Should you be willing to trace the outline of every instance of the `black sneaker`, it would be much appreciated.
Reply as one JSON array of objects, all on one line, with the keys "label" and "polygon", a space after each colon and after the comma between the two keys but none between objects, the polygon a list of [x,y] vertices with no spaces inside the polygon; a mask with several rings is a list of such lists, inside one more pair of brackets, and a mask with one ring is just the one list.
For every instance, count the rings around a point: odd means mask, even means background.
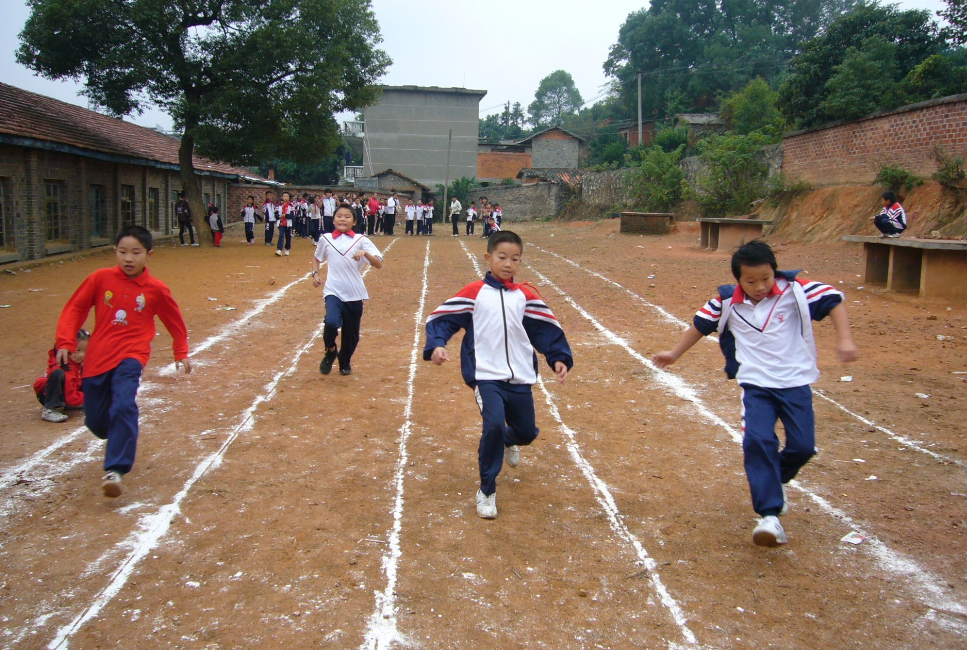
[{"label": "black sneaker", "polygon": [[347,366],[343,367],[340,367],[340,374],[344,376],[350,375],[352,374],[352,370],[351,366]]},{"label": "black sneaker", "polygon": [[323,359],[321,362],[319,367],[321,374],[326,375],[330,374],[334,363],[338,355],[338,350],[334,348],[331,352],[327,350]]}]

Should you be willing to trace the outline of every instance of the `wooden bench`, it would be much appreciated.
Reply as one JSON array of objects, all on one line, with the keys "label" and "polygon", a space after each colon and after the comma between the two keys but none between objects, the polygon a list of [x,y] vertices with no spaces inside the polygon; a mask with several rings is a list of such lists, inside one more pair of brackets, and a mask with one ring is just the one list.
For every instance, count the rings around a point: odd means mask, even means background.
[{"label": "wooden bench", "polygon": [[660,235],[669,234],[674,221],[674,214],[668,213],[622,212],[620,215],[620,233]]},{"label": "wooden bench", "polygon": [[873,236],[851,236],[843,236],[844,241],[864,243],[864,283],[871,285],[885,285],[887,290],[901,292],[917,292],[921,298],[949,297],[958,298],[967,298],[967,241],[955,240],[932,240],[909,238],[884,238]]},{"label": "wooden bench", "polygon": [[712,251],[720,249],[731,250],[761,236],[765,225],[771,225],[773,221],[738,218],[703,218],[699,219],[701,226],[701,232],[700,247]]}]

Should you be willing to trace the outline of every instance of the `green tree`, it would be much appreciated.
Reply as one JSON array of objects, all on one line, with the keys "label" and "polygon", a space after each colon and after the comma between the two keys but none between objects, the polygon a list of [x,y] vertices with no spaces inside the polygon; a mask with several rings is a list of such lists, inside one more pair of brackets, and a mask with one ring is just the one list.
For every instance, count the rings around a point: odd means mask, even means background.
[{"label": "green tree", "polygon": [[632,200],[635,206],[650,211],[665,211],[681,200],[684,175],[679,165],[684,155],[685,148],[684,144],[669,153],[661,147],[654,145],[650,147],[635,149],[631,156],[632,160],[627,179]]},{"label": "green tree", "polygon": [[758,77],[748,83],[745,88],[738,92],[731,93],[722,101],[721,114],[731,131],[744,135],[757,131],[768,132],[778,136],[782,129],[782,121],[777,104],[778,96],[764,79]]},{"label": "green tree", "polygon": [[541,80],[535,95],[535,100],[528,106],[529,120],[534,127],[544,127],[559,124],[564,116],[574,114],[581,108],[583,101],[571,75],[563,70],[557,70]]},{"label": "green tree", "polygon": [[913,103],[961,93],[967,88],[967,51],[960,49],[944,54],[932,55],[911,70],[900,84],[899,89],[904,103]]},{"label": "green tree", "polygon": [[964,0],[943,0],[947,8],[939,11],[938,14],[945,19],[949,25],[944,30],[944,35],[952,42],[959,45],[967,44],[967,2]]},{"label": "green tree", "polygon": [[194,213],[204,214],[203,199],[191,159],[195,151],[212,158],[244,165],[276,158],[310,163],[332,152],[340,142],[333,114],[345,110],[357,110],[373,103],[378,93],[373,85],[391,61],[377,46],[381,40],[378,24],[368,1],[334,0],[29,0],[31,12],[20,38],[17,60],[48,79],[80,79],[90,100],[119,117],[155,105],[169,113],[182,133],[179,155],[182,181]]},{"label": "green tree", "polygon": [[827,95],[819,109],[831,120],[843,120],[856,119],[883,109],[892,108],[898,104],[898,94],[896,45],[880,35],[867,38],[859,48],[851,47],[840,65],[834,66],[832,75],[826,84]]},{"label": "green tree", "polygon": [[436,188],[437,190],[436,195],[442,199],[445,188],[447,192],[448,197],[456,197],[461,204],[465,209],[469,207],[470,199],[470,193],[480,186],[477,180],[471,177],[463,177],[451,181],[448,189],[442,184],[437,184]]},{"label": "green tree", "polygon": [[[928,11],[915,10],[901,11],[895,5],[883,6],[863,5],[834,21],[823,35],[805,44],[801,53],[790,62],[788,71],[779,88],[779,106],[784,116],[791,122],[804,127],[818,126],[835,120],[826,110],[842,108],[841,102],[825,103],[830,92],[849,84],[844,80],[829,86],[830,81],[844,62],[851,47],[862,53],[863,43],[876,35],[895,45],[893,81],[899,81],[929,56],[941,53],[945,46],[939,34],[939,29]],[[850,64],[858,67],[864,61],[861,56]]]},{"label": "green tree", "polygon": [[746,135],[734,134],[716,135],[700,140],[697,145],[699,158],[703,164],[703,170],[699,173],[694,185],[687,188],[686,194],[697,201],[707,216],[729,216],[747,213],[751,208],[753,202],[765,196],[768,168],[762,156],[763,147],[774,142],[773,138],[757,132]]}]

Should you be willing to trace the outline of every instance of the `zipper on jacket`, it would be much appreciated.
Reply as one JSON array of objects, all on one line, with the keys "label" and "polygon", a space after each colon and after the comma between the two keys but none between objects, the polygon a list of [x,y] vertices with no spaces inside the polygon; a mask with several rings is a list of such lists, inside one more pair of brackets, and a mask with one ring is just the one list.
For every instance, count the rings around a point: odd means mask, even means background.
[{"label": "zipper on jacket", "polygon": [[504,289],[502,287],[498,289],[501,302],[504,333],[505,345],[505,354],[508,367],[511,373],[511,381],[516,377],[510,361],[509,352],[509,336],[507,326],[506,311],[503,294]]}]

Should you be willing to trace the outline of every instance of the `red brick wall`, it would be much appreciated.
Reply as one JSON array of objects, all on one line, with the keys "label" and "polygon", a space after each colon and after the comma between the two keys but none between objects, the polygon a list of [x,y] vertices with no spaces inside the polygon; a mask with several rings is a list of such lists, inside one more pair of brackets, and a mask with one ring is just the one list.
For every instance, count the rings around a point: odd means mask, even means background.
[{"label": "red brick wall", "polygon": [[530,153],[510,152],[479,152],[478,157],[478,167],[477,178],[485,180],[501,180],[507,178],[515,178],[521,169],[531,167],[532,158]]},{"label": "red brick wall", "polygon": [[783,139],[784,153],[782,169],[788,178],[803,180],[818,186],[871,183],[884,164],[902,165],[920,176],[928,177],[938,169],[934,152],[937,145],[943,146],[948,155],[967,156],[967,95],[959,95],[914,105],[883,114],[823,129],[793,134]]}]

